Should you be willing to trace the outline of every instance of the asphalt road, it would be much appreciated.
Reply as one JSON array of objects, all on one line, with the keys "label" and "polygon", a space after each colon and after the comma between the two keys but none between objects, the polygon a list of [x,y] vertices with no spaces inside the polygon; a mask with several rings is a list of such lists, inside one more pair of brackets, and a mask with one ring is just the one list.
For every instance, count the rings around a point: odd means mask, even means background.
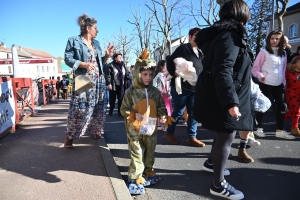
[{"label": "asphalt road", "polygon": [[[239,136],[237,135],[233,144],[231,152],[233,156],[227,163],[227,167],[232,174],[225,179],[232,185],[243,192],[246,200],[295,200],[300,199],[300,138],[293,140],[287,140],[276,138],[274,133],[275,129],[275,118],[274,113],[268,112],[264,119],[264,127],[267,137],[263,138],[256,138],[261,142],[261,146],[251,147],[246,150],[254,159],[255,163],[243,163],[237,156],[239,140]],[[223,199],[209,194],[209,188],[212,181],[212,174],[202,170],[202,166],[210,151],[212,142],[214,137],[214,133],[203,129],[199,125],[197,138],[205,142],[206,146],[202,148],[188,146],[186,142],[187,138],[186,127],[182,124],[178,124],[176,129],[175,136],[179,141],[180,145],[170,145],[164,136],[164,132],[158,130],[158,141],[156,151],[155,170],[159,178],[159,182],[155,185],[146,188],[146,194],[138,196],[133,196],[134,199],[141,200],[147,199],[152,200],[162,199],[166,200]],[[105,139],[112,154],[124,181],[127,181],[127,171],[130,160],[127,148],[127,141],[123,118],[118,117],[115,112],[113,116],[107,116],[107,123]],[[288,131],[290,123],[289,121],[285,124]]]}]

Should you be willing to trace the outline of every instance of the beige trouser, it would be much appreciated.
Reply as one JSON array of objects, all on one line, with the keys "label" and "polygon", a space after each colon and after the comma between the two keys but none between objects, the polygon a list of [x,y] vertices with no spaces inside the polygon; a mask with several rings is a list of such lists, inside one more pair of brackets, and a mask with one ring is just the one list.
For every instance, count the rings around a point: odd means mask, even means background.
[{"label": "beige trouser", "polygon": [[151,171],[153,171],[155,150],[157,142],[157,131],[150,136],[140,135],[128,135],[127,133],[128,147],[129,153],[131,160],[128,171],[128,179],[130,180],[134,180],[138,178],[142,177],[142,175],[147,173]]}]

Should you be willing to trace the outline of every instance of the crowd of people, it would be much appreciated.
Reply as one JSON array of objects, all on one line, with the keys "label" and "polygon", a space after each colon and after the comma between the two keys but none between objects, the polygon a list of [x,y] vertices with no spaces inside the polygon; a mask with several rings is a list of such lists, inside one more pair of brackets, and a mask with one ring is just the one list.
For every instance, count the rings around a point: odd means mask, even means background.
[{"label": "crowd of people", "polygon": [[[203,170],[213,173],[213,180],[209,190],[211,194],[231,199],[244,199],[244,194],[230,185],[223,177],[230,175],[230,171],[224,167],[230,154],[232,142],[238,132],[240,137],[238,157],[247,163],[255,161],[246,151],[246,145],[261,145],[253,136],[266,137],[263,128],[263,120],[264,114],[272,104],[276,106],[276,124],[275,137],[286,139],[293,139],[300,136],[298,125],[300,114],[299,104],[300,98],[300,46],[293,55],[288,40],[281,31],[271,31],[266,38],[266,47],[259,52],[255,58],[248,42],[247,33],[245,26],[251,15],[248,5],[243,0],[232,0],[226,2],[219,11],[220,20],[206,29],[192,28],[189,32],[189,42],[180,46],[165,60],[161,60],[157,63],[150,58],[150,53],[145,49],[130,69],[125,66],[120,52],[116,52],[114,46],[109,44],[103,56],[99,43],[95,38],[98,32],[96,19],[91,18],[84,14],[77,19],[80,27],[80,35],[69,38],[65,50],[65,62],[73,70],[74,78],[72,84],[73,88],[67,121],[67,127],[64,148],[73,149],[73,141],[83,135],[91,135],[96,139],[103,137],[107,108],[109,116],[113,116],[116,100],[118,105],[117,110],[118,116],[124,117],[129,152],[131,160],[128,171],[128,189],[131,194],[144,194],[144,187],[157,183],[158,179],[154,170],[154,154],[157,141],[157,135],[158,125],[164,133],[169,144],[178,145],[179,142],[174,135],[176,126],[186,109],[188,145],[199,147],[204,147],[205,143],[197,139],[197,127],[199,122],[204,129],[215,132],[210,155],[203,164]],[[79,95],[75,90],[75,77],[81,75],[88,75],[94,85]],[[63,90],[63,98],[68,98],[66,90],[69,83],[63,76],[63,80],[58,81],[56,87]],[[292,118],[291,132],[284,130],[284,123],[288,118]]]}]

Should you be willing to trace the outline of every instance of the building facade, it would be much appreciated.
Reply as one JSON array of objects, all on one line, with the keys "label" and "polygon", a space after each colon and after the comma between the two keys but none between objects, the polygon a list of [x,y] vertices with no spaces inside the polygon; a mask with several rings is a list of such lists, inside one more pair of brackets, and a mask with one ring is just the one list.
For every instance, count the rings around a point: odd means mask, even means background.
[{"label": "building facade", "polygon": [[[19,67],[15,70],[18,70],[18,74],[22,74],[22,78],[30,78],[35,79],[38,77],[43,77],[47,79],[51,77],[56,77],[58,74],[58,68],[57,59],[51,55],[46,52],[39,50],[32,49],[23,47],[17,46],[17,50],[19,61]],[[0,76],[9,76],[14,77],[14,70],[12,58],[12,53],[10,48],[6,48],[5,44],[3,42],[0,46]]]},{"label": "building facade", "polygon": [[[158,62],[158,61],[164,59],[165,61],[166,57],[167,55],[168,57],[168,53],[169,51],[167,47],[164,51],[165,52],[161,52],[162,47],[158,47],[153,53],[154,54],[153,56],[155,61]],[[176,48],[182,44],[190,42],[189,41],[187,36],[182,36],[182,37],[175,39],[171,41],[172,52],[174,52]]]},{"label": "building facade", "polygon": [[[291,6],[286,9],[286,13],[283,16],[283,31],[284,35],[288,37],[289,41],[289,43],[292,47],[291,50],[293,53],[296,52],[298,46],[300,46],[300,2]],[[275,20],[274,23],[274,29],[279,29],[277,20]],[[271,28],[271,23],[269,23],[269,32]]]}]

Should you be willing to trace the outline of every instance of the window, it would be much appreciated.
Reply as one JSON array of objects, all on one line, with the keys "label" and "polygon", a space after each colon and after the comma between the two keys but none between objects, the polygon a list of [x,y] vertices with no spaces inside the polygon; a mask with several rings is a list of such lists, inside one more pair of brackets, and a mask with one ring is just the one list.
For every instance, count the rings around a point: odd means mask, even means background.
[{"label": "window", "polygon": [[289,36],[290,38],[294,38],[297,37],[298,27],[298,25],[296,24],[294,24],[290,26],[289,31]]},{"label": "window", "polygon": [[37,66],[37,70],[39,73],[39,66]]},{"label": "window", "polygon": [[44,72],[44,66],[42,66],[42,72]]},{"label": "window", "polygon": [[49,72],[49,67],[47,65],[47,72]]}]

